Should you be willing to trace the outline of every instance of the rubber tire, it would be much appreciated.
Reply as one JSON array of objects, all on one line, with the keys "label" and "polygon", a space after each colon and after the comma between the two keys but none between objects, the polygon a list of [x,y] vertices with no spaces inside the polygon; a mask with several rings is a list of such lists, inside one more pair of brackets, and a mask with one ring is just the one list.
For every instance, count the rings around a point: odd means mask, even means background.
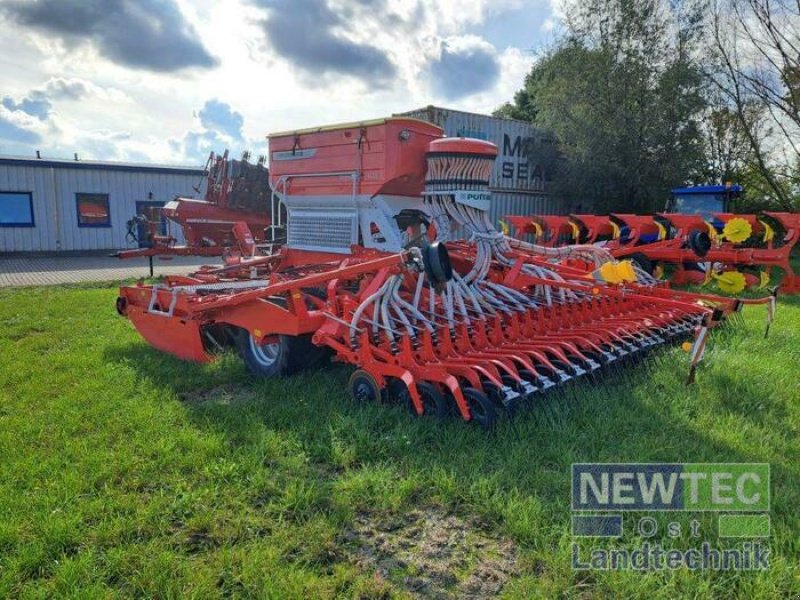
[{"label": "rubber tire", "polygon": [[527,401],[534,401],[534,397],[538,394],[544,393],[540,386],[541,386],[541,382],[536,374],[526,369],[521,369],[519,372],[520,376],[526,381],[532,384],[536,389],[531,395],[526,398]]},{"label": "rubber tire", "polygon": [[425,382],[421,382],[417,384],[417,388],[422,400],[424,413],[423,416],[433,416],[439,421],[444,420],[448,413],[448,408],[446,400],[436,387],[429,383]]},{"label": "rubber tire", "polygon": [[291,335],[278,335],[277,350],[275,360],[270,364],[264,364],[254,352],[250,342],[250,334],[242,330],[237,337],[237,348],[248,370],[257,377],[270,378],[293,374],[307,368],[318,366],[328,355],[326,349],[315,346],[311,341],[311,335],[289,336]]},{"label": "rubber tire", "polygon": [[696,256],[703,258],[707,255],[711,248],[712,244],[710,237],[707,232],[696,230],[692,230],[687,237],[687,245]]},{"label": "rubber tire", "polygon": [[348,383],[348,388],[354,400],[358,404],[364,404],[379,403],[381,400],[381,390],[376,380],[369,372],[359,369],[352,373]]},{"label": "rubber tire", "polygon": [[481,427],[484,431],[489,432],[493,430],[496,423],[496,414],[493,403],[489,400],[485,394],[473,388],[463,388],[462,392],[472,415],[471,421]]},{"label": "rubber tire", "polygon": [[[433,416],[440,421],[444,419],[448,413],[448,404],[444,397],[433,385],[426,382],[421,382],[416,384],[423,404],[423,416]],[[413,416],[418,416],[406,384],[400,379],[394,379],[390,385],[389,390],[390,399],[405,407]]]}]

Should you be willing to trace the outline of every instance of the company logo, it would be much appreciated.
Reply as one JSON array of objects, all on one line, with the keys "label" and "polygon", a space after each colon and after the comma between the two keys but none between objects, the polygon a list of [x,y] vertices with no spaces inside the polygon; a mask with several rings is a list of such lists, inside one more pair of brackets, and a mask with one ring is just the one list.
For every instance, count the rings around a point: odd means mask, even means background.
[{"label": "company logo", "polygon": [[453,192],[453,195],[456,202],[475,208],[482,211],[488,211],[491,205],[491,194],[486,192],[479,192],[458,190]]},{"label": "company logo", "polygon": [[769,465],[760,463],[740,464],[723,463],[709,464],[684,464],[672,463],[650,464],[591,464],[572,465],[572,511],[597,510],[623,511],[642,510],[659,511],[680,510],[703,511],[741,511],[756,512],[769,510],[770,497],[769,476]]},{"label": "company logo", "polygon": [[[769,568],[769,548],[763,538],[770,537],[770,469],[768,464],[756,463],[650,463],[619,464],[588,463],[572,465],[572,533],[575,540],[572,546],[572,568],[577,569],[620,569],[651,570],[687,568],[691,570],[699,569],[763,570]],[[727,539],[719,548],[708,540],[708,516],[701,520],[688,515],[657,519],[650,515],[631,517],[625,511],[650,512],[720,512],[714,531],[720,540]],[[632,546],[585,548],[582,543],[592,538],[623,538],[623,525],[632,537]],[[664,540],[679,547],[662,547]]]}]

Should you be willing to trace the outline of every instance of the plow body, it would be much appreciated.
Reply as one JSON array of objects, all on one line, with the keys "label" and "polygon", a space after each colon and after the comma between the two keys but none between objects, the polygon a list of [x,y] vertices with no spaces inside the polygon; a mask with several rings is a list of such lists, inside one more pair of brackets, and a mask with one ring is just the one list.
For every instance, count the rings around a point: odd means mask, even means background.
[{"label": "plow body", "polygon": [[[800,213],[766,211],[761,215],[748,214],[716,213],[707,219],[698,214],[662,213],[652,216],[615,213],[606,216],[592,215],[548,216],[539,217],[507,216],[503,219],[513,227],[514,236],[520,239],[531,237],[538,243],[552,247],[581,243],[601,245],[617,259],[633,258],[643,268],[652,273],[659,264],[674,265],[671,282],[681,285],[691,284],[706,285],[716,278],[744,269],[740,279],[743,284],[724,291],[737,293],[746,287],[764,289],[777,278],[776,269],[781,271],[780,292],[788,294],[800,293],[800,274],[796,273],[791,263],[791,255],[800,235]],[[730,228],[737,231],[736,239],[727,239],[726,233]],[[782,231],[782,237],[776,241],[776,231]]]}]

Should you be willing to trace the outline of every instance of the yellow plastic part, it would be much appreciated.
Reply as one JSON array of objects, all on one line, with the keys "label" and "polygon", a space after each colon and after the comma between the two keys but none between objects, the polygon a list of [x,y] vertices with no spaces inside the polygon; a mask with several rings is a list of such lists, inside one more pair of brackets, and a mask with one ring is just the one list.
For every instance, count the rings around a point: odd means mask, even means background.
[{"label": "yellow plastic part", "polygon": [[752,234],[752,227],[748,221],[742,218],[737,217],[728,221],[725,225],[723,231],[723,237],[727,240],[734,243],[740,243],[748,239]]},{"label": "yellow plastic part", "polygon": [[701,282],[701,287],[705,287],[706,286],[711,282],[713,273],[711,266],[709,264],[709,268],[706,269],[704,279],[702,283]]},{"label": "yellow plastic part", "polygon": [[623,260],[618,263],[618,271],[623,281],[630,282],[635,282],[637,279],[632,260]]},{"label": "yellow plastic part", "polygon": [[774,238],[775,233],[773,228],[769,224],[762,220],[759,220],[759,223],[761,223],[765,230],[764,232],[763,241],[765,243],[772,241]]},{"label": "yellow plastic part", "polygon": [[542,236],[543,232],[541,225],[537,222],[535,221],[531,221],[531,225],[533,226],[535,235],[538,237]]},{"label": "yellow plastic part", "polygon": [[622,281],[618,273],[617,266],[615,262],[605,262],[595,273],[599,279],[608,283],[619,283]]},{"label": "yellow plastic part", "polygon": [[593,274],[595,278],[613,284],[617,284],[625,282],[632,282],[636,281],[636,275],[631,260],[617,262],[607,262],[600,266]]},{"label": "yellow plastic part", "polygon": [[509,235],[510,229],[509,225],[504,221],[502,220],[498,220],[499,226],[500,224],[501,232],[505,235]]},{"label": "yellow plastic part", "polygon": [[714,226],[710,223],[706,222],[706,223],[708,229],[710,239],[713,241],[717,240],[718,234]]},{"label": "yellow plastic part", "polygon": [[619,238],[621,234],[619,226],[614,222],[610,220],[610,224],[612,229],[612,239],[617,239]]},{"label": "yellow plastic part", "polygon": [[746,280],[745,275],[737,271],[726,271],[718,275],[712,276],[716,279],[717,285],[722,292],[729,294],[737,294],[743,291],[746,285]]},{"label": "yellow plastic part", "polygon": [[759,283],[756,289],[763,290],[768,286],[770,282],[770,275],[768,271],[761,271],[759,274]]},{"label": "yellow plastic part", "polygon": [[664,225],[658,221],[654,221],[658,229],[658,241],[661,241],[667,238],[667,231]]},{"label": "yellow plastic part", "polygon": [[579,238],[580,230],[579,226],[575,222],[569,221],[569,225],[571,226],[573,239],[578,240]]}]

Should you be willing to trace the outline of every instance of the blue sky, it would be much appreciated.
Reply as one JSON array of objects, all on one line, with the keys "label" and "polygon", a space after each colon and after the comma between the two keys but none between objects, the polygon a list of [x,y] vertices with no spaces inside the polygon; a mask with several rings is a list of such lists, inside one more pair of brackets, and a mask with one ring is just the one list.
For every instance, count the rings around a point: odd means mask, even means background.
[{"label": "blue sky", "polygon": [[0,154],[70,156],[77,151],[83,158],[188,163],[201,163],[210,150],[252,150],[255,155],[265,152],[265,136],[271,131],[383,116],[431,104],[485,113],[512,97],[537,53],[552,36],[557,0],[187,0],[0,0],[0,33],[7,49],[0,57],[3,85],[0,91]]}]

